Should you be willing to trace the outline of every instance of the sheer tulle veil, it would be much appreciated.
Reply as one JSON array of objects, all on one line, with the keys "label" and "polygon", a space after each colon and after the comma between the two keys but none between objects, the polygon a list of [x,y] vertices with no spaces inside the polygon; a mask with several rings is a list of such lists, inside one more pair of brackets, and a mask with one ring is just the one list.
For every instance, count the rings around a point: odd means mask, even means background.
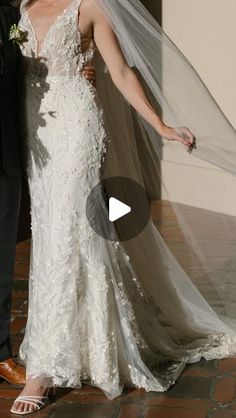
[{"label": "sheer tulle veil", "polygon": [[[106,246],[111,255],[107,263],[116,296],[117,326],[133,381],[149,390],[166,390],[179,374],[185,363],[198,361],[202,356],[207,359],[220,358],[236,354],[236,209],[234,197],[225,179],[233,183],[236,172],[236,132],[191,64],[138,0],[96,0],[99,7],[108,20],[116,35],[128,63],[136,72],[152,104],[167,125],[178,128],[187,126],[196,136],[196,146],[190,154],[184,146],[161,138],[126,101],[113,84],[109,73],[98,51],[96,55],[97,83],[97,93],[103,108],[104,119],[109,140],[102,170],[104,178],[119,176],[131,178],[143,186],[152,205],[155,222],[150,219],[144,230],[136,237],[121,243],[125,251],[123,264],[111,263],[113,252],[111,243],[101,238],[101,246]],[[122,302],[122,294],[124,286],[130,298],[138,325],[150,349],[138,348],[130,322]],[[103,388],[110,399],[118,395],[119,391]],[[171,362],[163,367],[162,360]],[[221,173],[225,176],[222,182]],[[124,275],[119,273],[129,271]]]},{"label": "sheer tulle veil", "polygon": [[[181,145],[161,138],[129,105],[113,85],[101,57],[97,55],[98,87],[99,96],[102,103],[111,140],[103,176],[123,175],[134,179],[144,186],[157,214],[156,222],[157,232],[149,226],[139,237],[123,244],[133,256],[142,257],[146,270],[134,264],[141,274],[143,282],[149,275],[148,268],[159,251],[159,269],[166,267],[173,286],[181,301],[190,308],[193,321],[191,330],[205,328],[223,330],[226,325],[230,334],[234,336],[236,329],[236,279],[236,238],[236,211],[233,191],[229,191],[226,198],[227,180],[233,184],[236,171],[236,131],[221,109],[193,66],[168,36],[139,0],[96,0],[99,6],[115,32],[127,61],[136,72],[145,89],[152,104],[167,125],[177,127],[188,126],[196,137],[196,148],[190,153]],[[176,179],[172,182],[166,178],[165,172],[167,163],[172,164],[172,170],[177,169],[176,176],[173,171],[168,171]],[[235,341],[228,350],[222,350],[220,355],[236,354]],[[166,300],[166,309],[171,311],[173,302]],[[228,199],[227,205],[222,205],[222,199]],[[220,181],[221,173],[225,176],[224,181]],[[156,270],[156,283],[160,279]],[[183,188],[185,193],[177,193]],[[163,159],[167,160],[166,164],[161,163]],[[210,201],[208,208],[205,201]]]}]

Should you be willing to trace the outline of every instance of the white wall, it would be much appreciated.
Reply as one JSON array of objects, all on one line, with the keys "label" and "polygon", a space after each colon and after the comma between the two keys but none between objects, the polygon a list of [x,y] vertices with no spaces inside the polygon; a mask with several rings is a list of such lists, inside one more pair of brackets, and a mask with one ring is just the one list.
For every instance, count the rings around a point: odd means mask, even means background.
[{"label": "white wall", "polygon": [[[227,117],[236,128],[236,26],[235,22],[236,12],[236,0],[163,0],[163,27],[166,32],[186,56],[197,70]],[[174,156],[168,143],[164,148],[162,165],[164,182],[166,183],[178,202],[219,212],[236,215],[236,178],[227,173],[208,164],[195,159],[194,163],[188,159],[188,155],[180,157],[176,151]],[[177,178],[184,178],[185,184],[177,185]],[[216,191],[221,190],[221,195]]]},{"label": "white wall", "polygon": [[187,57],[197,70],[207,85],[211,92],[230,120],[232,124],[236,127],[236,23],[236,0],[163,0],[163,28]]}]

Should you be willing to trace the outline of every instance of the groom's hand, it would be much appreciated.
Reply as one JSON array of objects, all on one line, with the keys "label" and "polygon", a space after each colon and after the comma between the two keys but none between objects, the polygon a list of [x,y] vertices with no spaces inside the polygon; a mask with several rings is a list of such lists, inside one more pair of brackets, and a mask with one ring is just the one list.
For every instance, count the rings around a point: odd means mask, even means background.
[{"label": "groom's hand", "polygon": [[94,66],[90,66],[89,65],[85,66],[82,72],[82,73],[86,79],[90,81],[91,84],[95,87],[96,87],[96,71]]}]

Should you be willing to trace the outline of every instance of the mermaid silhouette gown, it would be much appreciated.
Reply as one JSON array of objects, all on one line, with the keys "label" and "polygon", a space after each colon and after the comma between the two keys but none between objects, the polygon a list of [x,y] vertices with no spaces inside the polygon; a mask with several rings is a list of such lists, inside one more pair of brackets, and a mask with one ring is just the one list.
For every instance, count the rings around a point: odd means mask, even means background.
[{"label": "mermaid silhouette gown", "polygon": [[189,279],[165,244],[151,220],[141,234],[125,246],[119,241],[109,241],[95,234],[86,217],[86,200],[92,188],[99,183],[108,140],[102,107],[96,89],[82,76],[81,71],[85,64],[92,61],[96,49],[92,40],[84,49],[82,34],[78,28],[78,13],[81,0],[73,0],[69,6],[55,21],[47,33],[39,52],[35,33],[23,1],[19,26],[28,33],[27,41],[22,44],[22,66],[24,74],[24,96],[23,111],[27,172],[31,197],[32,241],[29,286],[29,300],[28,319],[24,339],[20,348],[20,358],[26,366],[27,376],[47,376],[51,384],[67,387],[80,387],[83,381],[100,388],[111,399],[119,395],[125,385],[144,388],[148,391],[165,391],[174,383],[187,362],[194,362],[202,358],[220,358],[235,352],[235,334],[213,311]]}]

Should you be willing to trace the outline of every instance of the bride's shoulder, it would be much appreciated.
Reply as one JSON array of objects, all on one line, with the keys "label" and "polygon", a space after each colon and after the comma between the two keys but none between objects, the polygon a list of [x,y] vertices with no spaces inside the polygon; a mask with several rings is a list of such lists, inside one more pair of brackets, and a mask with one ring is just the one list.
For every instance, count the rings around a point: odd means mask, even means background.
[{"label": "bride's shoulder", "polygon": [[101,10],[99,7],[97,0],[83,0],[81,4],[81,12],[85,13],[90,15],[90,17],[97,18],[101,15],[102,15]]},{"label": "bride's shoulder", "polygon": [[84,10],[89,9],[93,7],[96,7],[97,3],[97,1],[95,0],[82,0],[81,5],[81,9]]}]

